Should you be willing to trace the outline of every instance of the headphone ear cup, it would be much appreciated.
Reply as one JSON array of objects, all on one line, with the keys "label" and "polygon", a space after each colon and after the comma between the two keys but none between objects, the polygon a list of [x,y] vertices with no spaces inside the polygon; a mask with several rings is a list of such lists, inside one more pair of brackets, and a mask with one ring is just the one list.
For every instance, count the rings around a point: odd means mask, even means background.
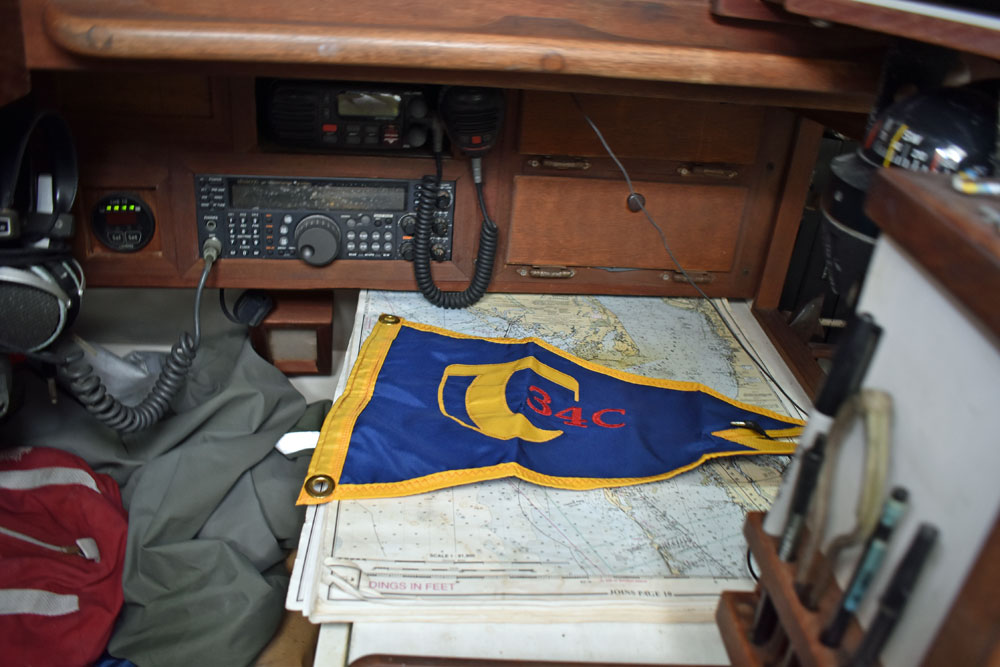
[{"label": "headphone ear cup", "polygon": [[27,268],[9,267],[0,267],[0,311],[5,314],[0,320],[0,347],[21,352],[34,352],[52,344],[66,326],[73,301],[50,271],[43,266],[35,265]]},{"label": "headphone ear cup", "polygon": [[62,290],[67,298],[67,309],[65,327],[71,326],[79,314],[84,290],[84,280],[82,270],[75,260],[47,263],[45,267],[51,277]]}]

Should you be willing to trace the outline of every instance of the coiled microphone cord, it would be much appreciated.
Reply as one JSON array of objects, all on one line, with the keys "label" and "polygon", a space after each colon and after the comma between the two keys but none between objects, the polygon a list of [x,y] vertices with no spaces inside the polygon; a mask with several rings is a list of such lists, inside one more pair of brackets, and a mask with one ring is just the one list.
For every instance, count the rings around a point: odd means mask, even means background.
[{"label": "coiled microphone cord", "polygon": [[[453,309],[465,308],[474,304],[485,294],[490,281],[497,249],[498,227],[489,217],[485,204],[483,185],[480,177],[475,182],[477,196],[483,219],[473,278],[466,290],[459,292],[445,292],[439,289],[433,281],[430,264],[431,247],[431,235],[442,171],[440,154],[436,155],[437,174],[425,176],[421,181],[422,195],[417,210],[414,238],[414,277],[420,290],[427,300],[436,306]],[[474,173],[481,173],[477,163],[474,167]]]},{"label": "coiled microphone cord", "polygon": [[157,379],[147,395],[137,406],[127,406],[109,393],[102,380],[85,360],[84,352],[77,346],[64,356],[58,368],[59,376],[88,411],[104,424],[121,433],[130,433],[142,430],[158,422],[165,414],[171,401],[183,385],[197,353],[201,336],[200,309],[203,290],[210,271],[221,250],[221,244],[214,238],[206,242],[203,252],[205,263],[196,291],[194,310],[194,335],[184,332],[173,346]]}]

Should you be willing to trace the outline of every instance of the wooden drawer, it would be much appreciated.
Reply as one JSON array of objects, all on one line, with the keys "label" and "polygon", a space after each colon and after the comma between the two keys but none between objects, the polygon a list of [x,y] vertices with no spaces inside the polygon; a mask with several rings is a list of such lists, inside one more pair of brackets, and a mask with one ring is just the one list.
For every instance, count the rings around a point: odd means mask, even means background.
[{"label": "wooden drawer", "polygon": [[[506,260],[509,265],[617,267],[676,270],[657,231],[642,212],[631,212],[625,204],[629,191],[622,180],[522,175],[515,177],[513,203]],[[736,185],[695,185],[638,181],[634,187],[646,197],[648,210],[654,212],[672,251],[686,270],[720,272],[731,271],[749,189]]]}]

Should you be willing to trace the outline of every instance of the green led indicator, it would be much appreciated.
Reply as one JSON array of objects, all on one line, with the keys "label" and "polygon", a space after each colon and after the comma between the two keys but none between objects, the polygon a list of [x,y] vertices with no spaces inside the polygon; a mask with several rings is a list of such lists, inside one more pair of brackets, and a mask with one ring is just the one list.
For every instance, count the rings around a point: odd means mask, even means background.
[{"label": "green led indicator", "polygon": [[119,205],[115,205],[113,208],[114,211],[118,211],[120,210],[120,206]]},{"label": "green led indicator", "polygon": [[105,206],[107,211],[111,211],[112,210],[112,206],[110,204]]},{"label": "green led indicator", "polygon": [[130,211],[134,211],[136,209],[135,205],[129,205],[129,209]]}]

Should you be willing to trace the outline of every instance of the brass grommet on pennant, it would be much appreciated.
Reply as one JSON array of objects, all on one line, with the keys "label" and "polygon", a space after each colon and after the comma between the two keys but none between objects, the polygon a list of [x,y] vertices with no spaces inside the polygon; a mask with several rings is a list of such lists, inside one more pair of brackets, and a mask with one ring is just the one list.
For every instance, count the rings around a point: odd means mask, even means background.
[{"label": "brass grommet on pennant", "polygon": [[390,314],[381,314],[379,317],[379,322],[385,324],[389,324],[391,325],[400,323],[400,318],[394,315]]},{"label": "brass grommet on pennant", "polygon": [[315,498],[325,498],[332,494],[335,486],[334,480],[329,475],[321,474],[310,476],[306,481],[304,487],[307,494]]}]

